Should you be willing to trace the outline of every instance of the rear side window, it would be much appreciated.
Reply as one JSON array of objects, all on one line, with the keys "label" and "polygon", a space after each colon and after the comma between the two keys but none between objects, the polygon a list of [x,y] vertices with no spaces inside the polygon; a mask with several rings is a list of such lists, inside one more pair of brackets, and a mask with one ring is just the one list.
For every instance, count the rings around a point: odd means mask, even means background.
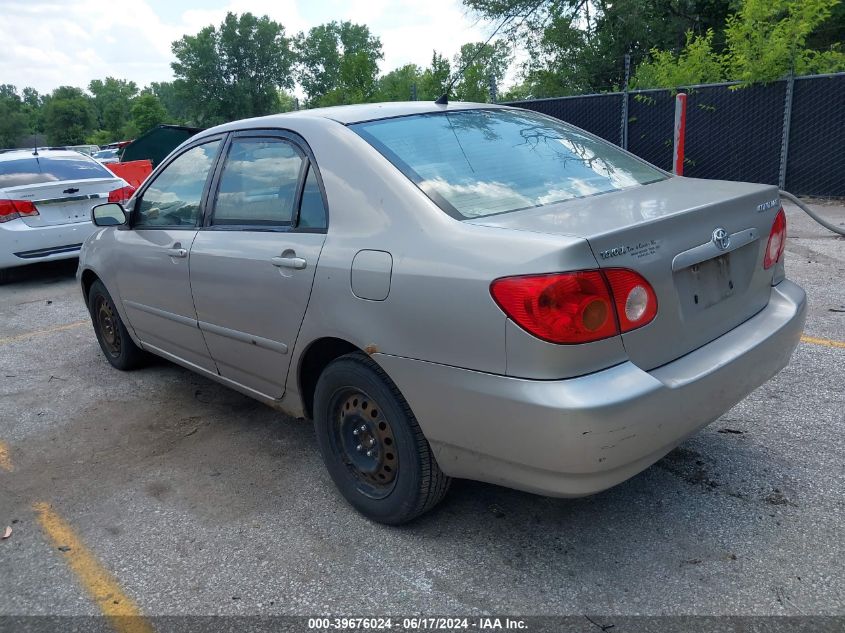
[{"label": "rear side window", "polygon": [[18,159],[0,160],[0,188],[66,181],[91,179],[114,178],[114,174],[92,159],[79,155],[40,157],[30,155]]},{"label": "rear side window", "polygon": [[263,226],[290,226],[293,220],[300,176],[305,163],[303,155],[289,142],[280,139],[260,138],[234,139],[231,145],[221,175],[212,221],[212,225]]},{"label": "rear side window", "polygon": [[327,225],[326,218],[326,212],[316,173],[313,167],[309,167],[308,174],[304,186],[300,208],[298,227],[304,229],[325,229]]},{"label": "rear side window", "polygon": [[196,227],[200,211],[200,206],[207,178],[218,152],[220,141],[213,141],[190,149],[168,164],[143,193],[143,197],[136,204],[133,224],[136,228],[151,227]]},{"label": "rear side window", "polygon": [[484,216],[551,204],[569,199],[599,194],[665,179],[663,173],[612,145],[554,119],[535,113],[516,110],[491,109],[486,110],[460,110],[379,120],[350,126],[412,180],[447,213],[460,219]]}]

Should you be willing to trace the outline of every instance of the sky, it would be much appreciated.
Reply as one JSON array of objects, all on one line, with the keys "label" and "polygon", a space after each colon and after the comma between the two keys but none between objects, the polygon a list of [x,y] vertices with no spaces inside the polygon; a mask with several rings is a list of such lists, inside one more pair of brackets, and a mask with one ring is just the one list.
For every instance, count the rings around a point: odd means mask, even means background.
[{"label": "sky", "polygon": [[0,0],[0,13],[3,17],[3,42],[0,48],[0,83],[34,87],[40,92],[48,92],[60,85],[87,87],[90,80],[110,76],[135,81],[140,87],[155,81],[172,80],[170,43],[185,34],[194,34],[207,25],[221,23],[226,12],[264,14],[285,25],[287,36],[331,20],[347,20],[368,25],[373,34],[380,37],[385,57],[381,64],[382,74],[410,62],[427,67],[434,49],[452,59],[464,42],[485,41],[496,26],[479,21],[457,0],[52,0]]}]

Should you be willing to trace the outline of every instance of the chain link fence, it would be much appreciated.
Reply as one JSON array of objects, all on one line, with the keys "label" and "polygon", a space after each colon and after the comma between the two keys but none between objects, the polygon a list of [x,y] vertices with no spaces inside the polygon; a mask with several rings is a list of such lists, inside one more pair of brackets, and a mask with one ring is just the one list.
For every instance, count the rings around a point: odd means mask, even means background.
[{"label": "chain link fence", "polygon": [[[700,85],[679,90],[688,94],[684,175],[691,177],[756,182],[779,185],[794,194],[828,197],[845,197],[845,73],[790,78],[766,84],[742,87],[734,83]],[[627,150],[666,170],[671,170],[673,146],[674,90],[640,90],[623,93],[611,93],[514,102],[510,104],[544,113],[573,124],[618,145],[627,137]],[[624,105],[627,99],[628,117],[623,121]]]}]

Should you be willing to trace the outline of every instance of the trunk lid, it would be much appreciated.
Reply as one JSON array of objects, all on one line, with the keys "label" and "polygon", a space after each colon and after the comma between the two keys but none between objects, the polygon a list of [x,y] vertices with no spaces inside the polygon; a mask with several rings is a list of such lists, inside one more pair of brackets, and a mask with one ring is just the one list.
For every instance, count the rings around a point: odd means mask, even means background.
[{"label": "trunk lid", "polygon": [[[764,271],[762,261],[771,227],[780,205],[777,187],[773,186],[672,177],[655,183],[599,196],[574,200],[550,206],[469,220],[476,224],[521,230],[582,237],[587,240],[600,268],[627,268],[637,271],[651,284],[657,296],[658,310],[655,319],[646,326],[621,335],[630,361],[647,370],[660,366],[702,346],[742,323],[768,305],[774,268]],[[723,228],[731,243],[723,250],[717,244],[713,232]]]},{"label": "trunk lid", "polygon": [[109,192],[127,185],[121,178],[114,177],[76,180],[69,180],[12,187],[8,187],[2,190],[4,195],[10,199],[31,201],[38,209],[39,215],[21,218],[28,226],[37,227],[90,221],[92,207],[108,201]]}]

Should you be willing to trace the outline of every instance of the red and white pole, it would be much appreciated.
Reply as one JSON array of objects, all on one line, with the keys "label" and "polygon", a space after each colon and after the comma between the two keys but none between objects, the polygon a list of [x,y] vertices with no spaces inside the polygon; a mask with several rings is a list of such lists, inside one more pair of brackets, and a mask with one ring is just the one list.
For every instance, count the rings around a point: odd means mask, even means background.
[{"label": "red and white pole", "polygon": [[674,135],[673,173],[679,176],[683,175],[684,154],[686,119],[686,112],[687,94],[683,93],[677,93],[675,102]]}]

